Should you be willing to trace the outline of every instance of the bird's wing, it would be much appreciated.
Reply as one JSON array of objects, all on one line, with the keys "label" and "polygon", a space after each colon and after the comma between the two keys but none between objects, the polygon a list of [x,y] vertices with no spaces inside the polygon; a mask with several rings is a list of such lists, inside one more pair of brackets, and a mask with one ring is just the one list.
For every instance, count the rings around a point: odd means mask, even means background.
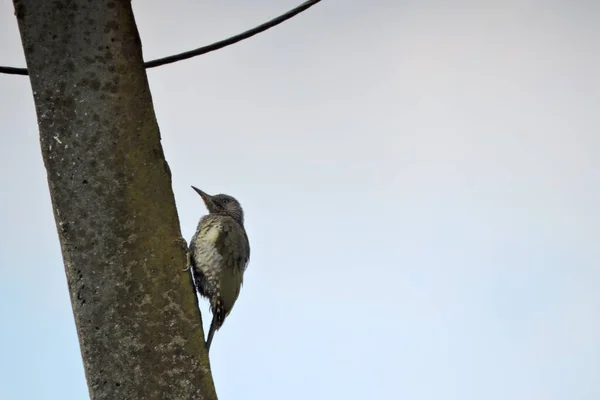
[{"label": "bird's wing", "polygon": [[217,250],[224,260],[227,260],[228,267],[236,269],[242,272],[246,269],[249,261],[250,253],[250,248],[247,236],[245,231],[233,218],[227,217],[222,219],[220,226],[220,231],[215,241],[215,245]]},{"label": "bird's wing", "polygon": [[217,307],[218,320],[221,324],[224,319],[231,311],[239,295],[241,287],[243,283],[243,275],[248,263],[249,257],[249,245],[247,236],[242,226],[238,224],[235,220],[229,217],[225,217],[220,220],[218,226],[220,231],[214,237],[215,248],[222,258],[225,266],[219,276],[220,296],[220,303]]}]

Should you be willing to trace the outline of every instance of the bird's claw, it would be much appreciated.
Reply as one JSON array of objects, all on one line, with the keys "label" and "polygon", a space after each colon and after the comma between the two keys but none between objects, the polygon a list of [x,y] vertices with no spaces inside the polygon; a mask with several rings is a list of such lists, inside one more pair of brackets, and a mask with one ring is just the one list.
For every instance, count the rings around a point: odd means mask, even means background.
[{"label": "bird's claw", "polygon": [[173,243],[178,244],[186,251],[186,267],[180,271],[185,272],[186,272],[190,270],[191,266],[191,262],[189,249],[186,240],[182,238],[174,239]]}]

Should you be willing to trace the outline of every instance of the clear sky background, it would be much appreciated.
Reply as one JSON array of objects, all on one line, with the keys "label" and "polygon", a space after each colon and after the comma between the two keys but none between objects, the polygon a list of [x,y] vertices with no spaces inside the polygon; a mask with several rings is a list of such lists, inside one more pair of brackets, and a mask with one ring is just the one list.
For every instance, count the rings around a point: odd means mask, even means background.
[{"label": "clear sky background", "polygon": [[[600,1],[357,1],[328,0],[279,27],[224,50],[148,72],[184,235],[188,240],[205,209],[192,184],[210,193],[225,192],[239,198],[245,209],[253,255],[239,301],[215,340],[211,355],[215,383],[221,400],[240,399],[599,400],[600,392]],[[0,399],[81,400],[88,396],[40,149],[32,97],[27,77],[0,75]],[[133,1],[146,60],[187,50],[236,34],[294,7],[301,0],[159,1]],[[11,0],[0,0],[0,65],[25,66]]]}]

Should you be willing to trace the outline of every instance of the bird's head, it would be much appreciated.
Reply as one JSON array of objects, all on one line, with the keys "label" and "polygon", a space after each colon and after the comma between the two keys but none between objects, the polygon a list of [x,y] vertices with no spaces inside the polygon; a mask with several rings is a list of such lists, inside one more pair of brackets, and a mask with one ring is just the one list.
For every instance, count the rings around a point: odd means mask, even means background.
[{"label": "bird's head", "polygon": [[222,215],[226,215],[231,217],[241,225],[243,225],[244,219],[243,209],[238,201],[234,197],[224,194],[219,194],[211,196],[197,188],[193,186],[192,187],[202,198],[210,214]]}]

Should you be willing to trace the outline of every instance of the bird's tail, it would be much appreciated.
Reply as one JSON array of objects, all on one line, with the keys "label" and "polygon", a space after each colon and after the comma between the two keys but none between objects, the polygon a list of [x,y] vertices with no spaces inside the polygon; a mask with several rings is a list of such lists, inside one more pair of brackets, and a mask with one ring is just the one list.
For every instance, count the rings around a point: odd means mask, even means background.
[{"label": "bird's tail", "polygon": [[218,328],[217,317],[216,312],[213,316],[206,342],[207,349],[207,353],[209,352],[211,343],[213,339],[214,334]]}]

